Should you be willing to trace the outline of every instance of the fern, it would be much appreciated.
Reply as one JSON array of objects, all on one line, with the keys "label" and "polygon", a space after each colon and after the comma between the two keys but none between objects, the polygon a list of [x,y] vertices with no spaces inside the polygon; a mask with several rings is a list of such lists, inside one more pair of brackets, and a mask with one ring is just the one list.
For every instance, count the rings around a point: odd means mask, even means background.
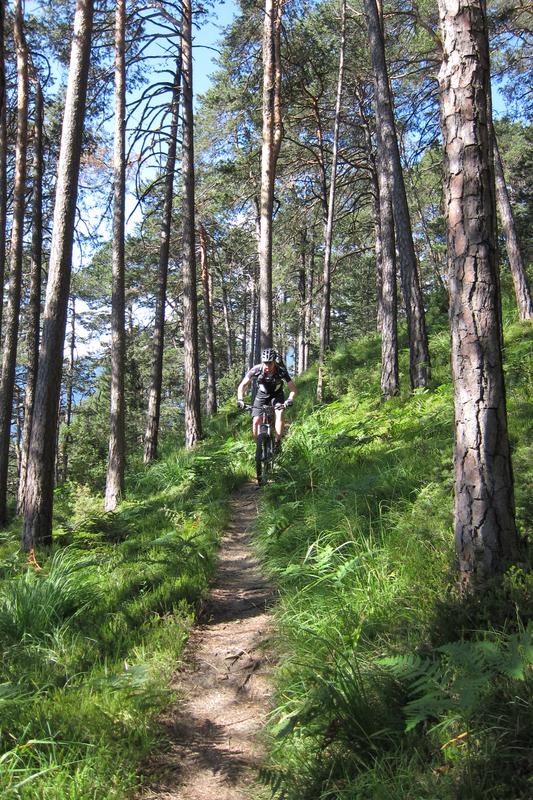
[{"label": "fern", "polygon": [[411,698],[404,708],[406,719],[406,730],[410,730],[420,723],[443,716],[449,717],[450,721],[458,718],[467,721],[480,709],[483,699],[494,686],[498,679],[524,681],[531,673],[533,662],[532,624],[523,632],[505,637],[498,641],[456,642],[446,644],[436,649],[436,656],[432,658],[413,655],[382,658],[378,662],[407,684]]}]

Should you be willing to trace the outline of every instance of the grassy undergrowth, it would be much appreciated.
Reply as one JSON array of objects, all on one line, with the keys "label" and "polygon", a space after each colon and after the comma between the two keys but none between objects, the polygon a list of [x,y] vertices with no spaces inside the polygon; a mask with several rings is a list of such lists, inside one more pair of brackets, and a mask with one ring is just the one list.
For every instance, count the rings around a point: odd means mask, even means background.
[{"label": "grassy undergrowth", "polygon": [[139,767],[150,752],[164,745],[155,718],[171,699],[170,678],[180,657],[192,619],[204,595],[212,569],[218,538],[227,517],[230,491],[247,471],[245,448],[228,436],[227,426],[222,418],[210,440],[190,455],[172,446],[155,465],[129,477],[128,499],[115,514],[102,513],[102,499],[93,497],[84,488],[68,485],[58,492],[54,532],[56,544],[49,554],[40,554],[42,570],[31,568],[18,550],[18,524],[0,540],[0,640],[3,644],[0,665],[0,797],[47,800],[131,797],[138,780]]},{"label": "grassy undergrowth", "polygon": [[[327,389],[332,401],[320,408],[313,408],[314,376],[300,381],[299,418],[292,426],[278,469],[279,480],[264,492],[258,524],[259,549],[282,594],[277,612],[281,661],[277,676],[276,705],[270,727],[270,757],[262,775],[275,797],[287,800],[365,799],[442,800],[449,798],[526,798],[532,795],[533,685],[533,651],[531,619],[533,580],[517,568],[480,600],[461,601],[456,592],[452,521],[452,390],[449,377],[449,337],[444,333],[432,337],[433,388],[383,403],[379,401],[379,347],[376,339],[363,340],[332,356],[327,370]],[[531,542],[533,490],[532,443],[533,411],[533,333],[530,326],[514,324],[505,329],[508,402],[516,484],[517,513],[521,533]]]},{"label": "grassy undergrowth", "polygon": [[[456,596],[452,526],[452,394],[448,371],[449,335],[443,332],[431,338],[434,384],[430,390],[379,403],[379,342],[371,337],[334,354],[327,365],[327,390],[332,401],[316,408],[314,374],[301,377],[292,427],[276,467],[276,480],[263,490],[257,541],[266,565],[281,590],[278,609],[280,664],[276,678],[277,702],[269,730],[271,746],[263,777],[279,800],[377,800],[518,799],[530,796],[532,713],[531,577],[518,569],[480,600],[463,602]],[[27,800],[119,800],[132,796],[149,753],[165,746],[156,716],[172,699],[169,684],[194,615],[206,591],[220,533],[227,518],[230,490],[253,470],[248,418],[234,412],[217,416],[206,441],[190,455],[168,442],[160,460],[148,469],[141,467],[128,477],[128,499],[114,515],[102,513],[102,500],[71,484],[57,492],[54,550],[40,556],[42,569],[35,571],[18,551],[18,525],[0,536],[0,797]],[[506,325],[506,369],[519,527],[525,537],[532,540],[533,484],[532,331],[527,325]]]}]

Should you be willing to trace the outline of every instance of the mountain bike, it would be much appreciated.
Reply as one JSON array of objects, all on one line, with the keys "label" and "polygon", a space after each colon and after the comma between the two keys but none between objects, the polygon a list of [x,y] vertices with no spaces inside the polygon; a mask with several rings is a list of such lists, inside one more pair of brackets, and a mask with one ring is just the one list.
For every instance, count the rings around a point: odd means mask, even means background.
[{"label": "mountain bike", "polygon": [[[283,407],[283,403],[263,405],[258,435],[256,441],[255,461],[256,473],[258,484],[265,484],[272,472],[276,453],[274,431],[274,425],[275,409]],[[244,410],[251,410],[253,406],[245,405]]]}]

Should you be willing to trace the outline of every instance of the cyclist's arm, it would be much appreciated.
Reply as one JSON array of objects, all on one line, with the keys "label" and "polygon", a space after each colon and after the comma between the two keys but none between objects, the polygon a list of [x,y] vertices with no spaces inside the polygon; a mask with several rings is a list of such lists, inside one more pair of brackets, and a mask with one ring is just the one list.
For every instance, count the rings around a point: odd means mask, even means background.
[{"label": "cyclist's arm", "polygon": [[289,391],[288,400],[293,401],[297,393],[297,389],[295,383],[291,380],[287,382],[287,387]]},{"label": "cyclist's arm", "polygon": [[239,385],[237,391],[237,398],[240,402],[244,400],[244,394],[246,394],[248,387],[251,382],[251,378],[245,376]]}]

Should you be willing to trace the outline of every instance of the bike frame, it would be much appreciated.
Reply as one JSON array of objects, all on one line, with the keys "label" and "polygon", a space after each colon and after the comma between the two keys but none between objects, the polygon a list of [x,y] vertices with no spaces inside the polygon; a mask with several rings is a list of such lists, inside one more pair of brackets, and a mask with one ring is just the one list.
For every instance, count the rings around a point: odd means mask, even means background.
[{"label": "bike frame", "polygon": [[[256,465],[256,475],[258,483],[262,484],[266,482],[270,473],[272,472],[274,459],[274,441],[273,428],[276,406],[271,403],[263,406],[261,414],[261,420],[256,441],[255,463]],[[250,411],[253,407],[248,405],[244,407]]]}]

